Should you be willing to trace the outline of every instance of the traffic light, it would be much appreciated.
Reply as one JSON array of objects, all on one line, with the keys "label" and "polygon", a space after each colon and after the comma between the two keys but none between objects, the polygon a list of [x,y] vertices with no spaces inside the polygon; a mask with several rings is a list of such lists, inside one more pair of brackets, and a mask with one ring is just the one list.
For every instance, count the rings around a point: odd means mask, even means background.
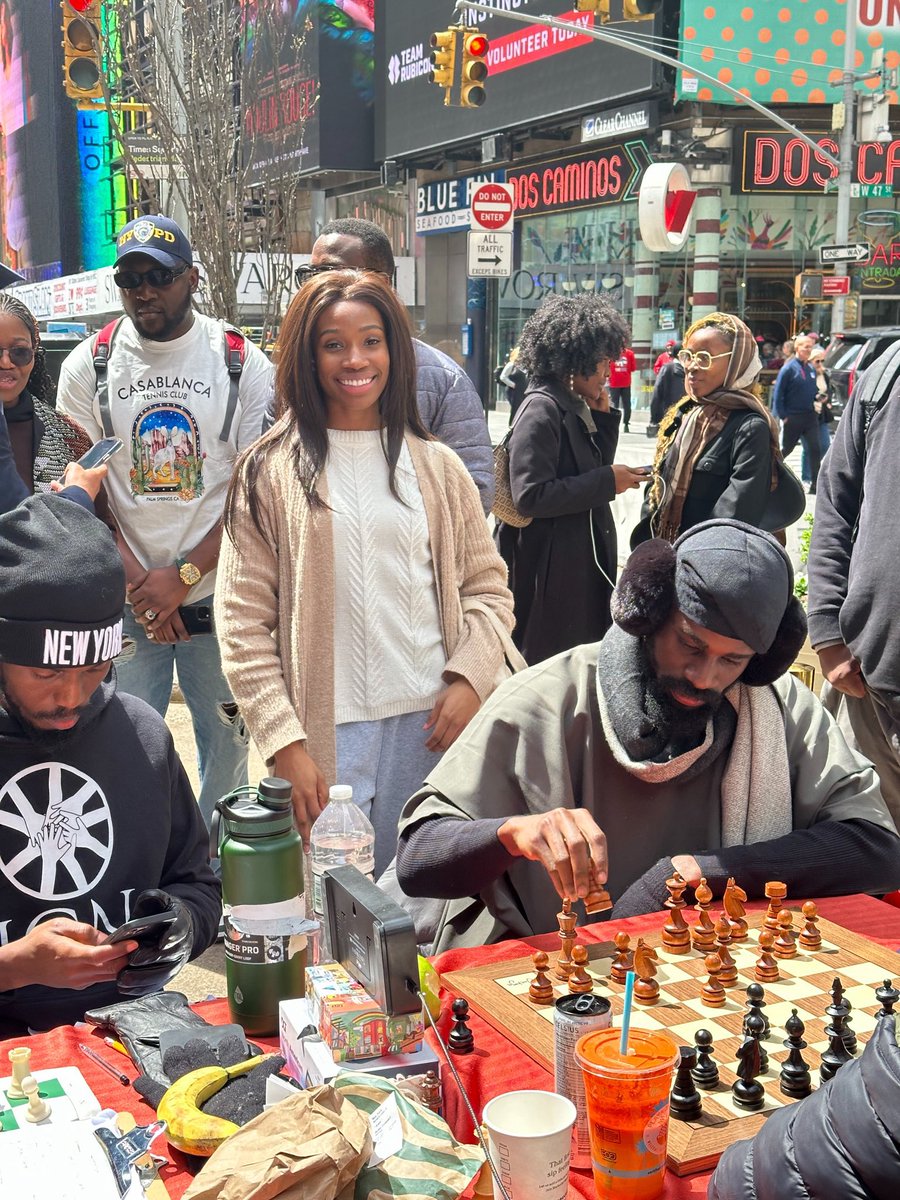
[{"label": "traffic light", "polygon": [[460,88],[459,105],[466,108],[480,107],[486,101],[486,91],[483,85],[488,73],[486,58],[489,48],[489,41],[483,34],[471,29],[463,31],[462,42],[462,61],[460,75]]},{"label": "traffic light", "polygon": [[646,20],[651,18],[662,8],[662,0],[623,0],[623,20],[630,21]]},{"label": "traffic light", "polygon": [[64,67],[64,88],[67,96],[77,100],[103,98],[101,82],[101,52],[99,40],[101,16],[101,0],[62,0]]},{"label": "traffic light", "polygon": [[429,77],[431,82],[443,88],[445,93],[444,101],[445,105],[450,105],[451,90],[453,86],[460,33],[460,29],[451,28],[432,34],[430,40],[432,69]]}]

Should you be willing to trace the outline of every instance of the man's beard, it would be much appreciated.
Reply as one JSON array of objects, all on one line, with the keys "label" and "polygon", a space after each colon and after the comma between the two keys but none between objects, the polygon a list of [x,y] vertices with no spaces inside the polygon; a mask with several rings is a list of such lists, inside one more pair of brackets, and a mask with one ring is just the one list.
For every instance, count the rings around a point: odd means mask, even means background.
[{"label": "man's beard", "polygon": [[[43,749],[53,749],[67,742],[78,730],[78,722],[69,729],[45,729],[34,726],[16,703],[5,690],[0,690],[0,699],[6,712],[18,723],[29,740]],[[71,710],[57,709],[52,712],[36,714],[40,719],[61,719],[75,715]],[[83,714],[84,708],[77,713],[79,720]],[[2,689],[2,677],[0,677],[0,689]]]},{"label": "man's beard", "polygon": [[[671,733],[677,741],[694,735],[699,739],[705,730],[708,722],[723,700],[723,693],[710,689],[697,689],[686,680],[668,676],[653,676],[648,683],[648,687],[669,717]],[[673,697],[672,692],[678,692],[686,697],[702,702],[698,707],[685,707]]]},{"label": "man's beard", "polygon": [[139,316],[133,317],[132,321],[139,335],[145,340],[162,341],[170,340],[173,334],[184,321],[192,307],[192,297],[189,293],[181,309],[165,319],[162,327],[153,332],[148,332],[143,326]]}]

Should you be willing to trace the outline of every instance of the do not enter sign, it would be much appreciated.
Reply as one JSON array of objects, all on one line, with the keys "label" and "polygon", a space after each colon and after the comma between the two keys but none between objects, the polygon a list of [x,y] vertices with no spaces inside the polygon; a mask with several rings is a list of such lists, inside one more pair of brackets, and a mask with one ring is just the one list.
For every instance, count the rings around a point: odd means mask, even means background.
[{"label": "do not enter sign", "polygon": [[480,185],[473,191],[470,207],[470,223],[473,228],[493,232],[504,232],[513,230],[514,204],[514,188],[512,184],[489,182]]}]

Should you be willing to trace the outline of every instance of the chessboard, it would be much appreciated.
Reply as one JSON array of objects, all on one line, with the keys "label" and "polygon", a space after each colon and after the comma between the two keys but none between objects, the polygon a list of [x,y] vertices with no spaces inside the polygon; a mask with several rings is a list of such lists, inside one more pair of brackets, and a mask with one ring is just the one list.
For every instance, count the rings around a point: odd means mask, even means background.
[{"label": "chessboard", "polygon": [[[770,1031],[762,1043],[769,1055],[769,1069],[758,1077],[766,1092],[763,1109],[751,1113],[741,1109],[732,1101],[731,1086],[737,1077],[737,1058],[746,1006],[746,987],[755,981],[754,968],[760,953],[756,934],[766,913],[748,914],[749,938],[728,945],[738,971],[737,984],[727,988],[724,1007],[706,1006],[700,996],[707,974],[702,953],[673,954],[663,947],[661,931],[643,935],[644,942],[657,950],[660,994],[656,1004],[632,1006],[632,1028],[663,1029],[679,1044],[692,1046],[698,1028],[711,1032],[721,1082],[712,1091],[702,1091],[703,1113],[697,1121],[669,1121],[667,1166],[680,1176],[711,1169],[731,1142],[752,1136],[775,1109],[796,1102],[779,1091],[780,1064],[787,1057],[785,1024],[795,1007],[805,1026],[803,1057],[809,1065],[814,1088],[819,1086],[820,1055],[828,1048],[826,1009],[830,1003],[834,977],[840,977],[852,1008],[851,1023],[861,1048],[876,1025],[875,1014],[882,1010],[874,991],[887,978],[900,979],[900,955],[824,919],[817,920],[823,943],[815,953],[799,948],[795,958],[778,960],[779,981],[763,984]],[[466,997],[471,1009],[552,1074],[554,1069],[553,1005],[536,1005],[527,995],[536,970],[530,957],[444,973],[441,983],[452,996]],[[607,978],[617,947],[610,942],[588,945],[588,972],[596,982],[595,992],[611,1000],[613,1026],[620,1025],[625,987]],[[554,954],[549,957],[555,997],[567,994],[566,984],[553,977]],[[795,929],[803,926],[800,913],[793,910]]]}]

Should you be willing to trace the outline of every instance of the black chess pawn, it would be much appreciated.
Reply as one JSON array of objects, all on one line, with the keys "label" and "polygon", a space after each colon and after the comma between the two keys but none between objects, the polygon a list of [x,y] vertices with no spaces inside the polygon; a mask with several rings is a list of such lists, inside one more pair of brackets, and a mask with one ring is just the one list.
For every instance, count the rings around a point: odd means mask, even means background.
[{"label": "black chess pawn", "polygon": [[745,1016],[743,1024],[743,1037],[755,1039],[759,1045],[760,1057],[760,1074],[768,1071],[768,1054],[762,1043],[766,1023],[763,1015],[759,1010],[751,1009]]},{"label": "black chess pawn", "polygon": [[900,991],[894,987],[890,979],[885,979],[882,986],[875,991],[876,998],[882,1007],[881,1011],[877,1015],[878,1017],[887,1016],[894,1016],[893,1008],[900,1000]]},{"label": "black chess pawn", "polygon": [[804,1039],[805,1026],[795,1007],[785,1025],[785,1030],[788,1036],[782,1044],[790,1051],[781,1068],[779,1086],[782,1093],[792,1098],[799,1099],[809,1095],[812,1089],[810,1072],[807,1064],[802,1056],[802,1051],[808,1044]]},{"label": "black chess pawn", "polygon": [[452,1012],[455,1020],[448,1037],[448,1049],[454,1054],[465,1055],[474,1051],[474,1036],[468,1026],[469,1014],[469,1002],[462,997],[454,999],[452,1003]]},{"label": "black chess pawn", "polygon": [[747,999],[746,1003],[747,1015],[753,1011],[757,1011],[762,1016],[764,1024],[764,1031],[762,1035],[765,1038],[769,1036],[770,1030],[770,1025],[768,1019],[763,1011],[766,1005],[765,996],[765,991],[761,984],[757,983],[750,983],[746,990]]},{"label": "black chess pawn", "polygon": [[717,1087],[719,1081],[719,1071],[716,1063],[712,1056],[713,1046],[713,1039],[710,1030],[700,1028],[696,1031],[694,1040],[697,1053],[697,1063],[692,1072],[695,1084],[700,1088],[707,1090]]},{"label": "black chess pawn", "polygon": [[672,1091],[670,1097],[670,1115],[672,1119],[684,1121],[697,1121],[702,1113],[702,1098],[696,1087],[693,1072],[697,1064],[697,1053],[695,1047],[681,1046],[679,1050],[679,1057]]},{"label": "black chess pawn", "polygon": [[835,978],[831,989],[832,1003],[843,1011],[844,1019],[842,1033],[843,1041],[849,1053],[855,1056],[858,1046],[855,1032],[850,1025],[850,1015],[853,1007],[845,994],[842,982],[839,978]]},{"label": "black chess pawn", "polygon": [[747,1037],[736,1053],[739,1061],[738,1076],[732,1086],[732,1094],[734,1101],[739,1107],[749,1110],[756,1110],[763,1107],[765,1099],[765,1090],[756,1077],[760,1072],[759,1042],[754,1037]]}]

